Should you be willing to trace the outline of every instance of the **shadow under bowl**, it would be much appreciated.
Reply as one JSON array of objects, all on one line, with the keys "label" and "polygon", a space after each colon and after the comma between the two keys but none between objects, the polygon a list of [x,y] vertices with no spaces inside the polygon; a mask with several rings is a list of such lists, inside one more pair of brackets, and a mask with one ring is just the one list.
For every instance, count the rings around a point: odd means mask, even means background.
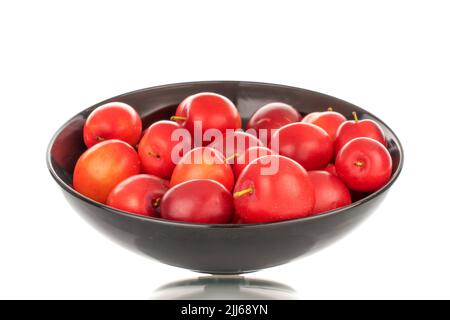
[{"label": "shadow under bowl", "polygon": [[[181,83],[149,88],[121,95],[99,103],[79,113],[60,128],[51,140],[47,153],[47,163],[51,174],[61,188],[70,205],[89,223],[120,245],[166,264],[205,273],[218,274],[241,274],[283,264],[321,249],[341,238],[371,214],[386,196],[387,192],[399,175],[403,165],[403,152],[400,142],[393,131],[379,119],[365,110],[342,100],[320,93],[298,88],[272,84],[237,81],[209,81],[204,82]],[[304,114],[324,110],[329,106],[349,118],[354,110],[360,119],[373,119],[380,124],[385,133],[393,163],[393,173],[389,182],[381,189],[346,207],[311,217],[265,224],[239,225],[210,225],[175,222],[133,215],[107,206],[89,199],[74,190],[72,186],[72,174],[77,159],[85,150],[82,134],[85,121],[92,110],[103,103],[115,101],[127,103],[134,107],[141,116],[145,127],[158,120],[167,119],[173,114],[179,102],[189,95],[206,91],[220,93],[234,102],[245,122],[257,109],[267,103],[277,101],[288,103]]]}]

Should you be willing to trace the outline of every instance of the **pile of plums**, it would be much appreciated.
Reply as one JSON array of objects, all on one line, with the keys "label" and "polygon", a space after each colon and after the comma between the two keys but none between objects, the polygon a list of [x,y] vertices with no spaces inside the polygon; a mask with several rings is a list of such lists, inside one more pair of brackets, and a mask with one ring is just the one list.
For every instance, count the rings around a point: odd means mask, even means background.
[{"label": "pile of plums", "polygon": [[83,133],[87,149],[79,158],[74,169],[73,184],[75,190],[91,199],[129,213],[186,222],[219,224],[234,223],[263,223],[304,217],[346,206],[384,186],[391,177],[392,163],[383,131],[377,123],[369,119],[359,120],[355,111],[351,120],[330,108],[303,116],[293,107],[285,103],[275,102],[264,105],[251,116],[244,133],[240,115],[234,104],[227,98],[219,94],[204,92],[189,96],[180,103],[175,113],[170,119],[155,122],[143,131],[141,118],[131,106],[118,102],[107,103],[95,109],[86,120]]}]

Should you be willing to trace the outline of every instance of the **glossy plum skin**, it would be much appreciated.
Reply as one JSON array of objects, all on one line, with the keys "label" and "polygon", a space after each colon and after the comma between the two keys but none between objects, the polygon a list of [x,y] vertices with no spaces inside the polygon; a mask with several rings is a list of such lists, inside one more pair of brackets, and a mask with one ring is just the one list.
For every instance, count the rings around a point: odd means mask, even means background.
[{"label": "glossy plum skin", "polygon": [[225,186],[226,189],[230,191],[233,189],[234,181],[234,176],[232,168],[225,160],[224,156],[218,151],[212,148],[206,147],[199,147],[191,150],[185,155],[176,166],[173,172],[170,182],[171,187],[190,180],[205,179],[215,180]]},{"label": "glossy plum skin", "polygon": [[224,134],[227,129],[231,129],[236,130],[241,128],[242,124],[240,115],[235,105],[226,97],[215,93],[203,92],[188,97],[179,105],[176,112],[176,116],[186,117],[186,120],[177,121],[192,133],[190,134],[194,134],[194,126],[195,122],[201,123],[202,127],[202,136],[209,129],[215,129]]},{"label": "glossy plum skin", "polygon": [[[302,118],[298,111],[290,105],[279,102],[274,102],[265,105],[256,111],[251,117],[247,125],[247,130],[251,129],[256,131],[255,134],[266,146],[270,146],[271,137],[276,129],[278,129],[287,124],[300,121]],[[263,130],[269,130],[266,132]]]},{"label": "glossy plum skin", "polygon": [[138,149],[139,147],[139,145],[142,139],[145,135],[148,130],[148,128],[147,128],[143,130],[141,134],[141,136],[138,143],[135,145],[135,148]]},{"label": "glossy plum skin", "polygon": [[[187,97],[178,105],[178,106],[175,113],[175,116],[183,117],[187,117],[187,106],[189,105],[190,101],[196,95],[192,95]],[[183,121],[180,121],[180,123],[183,123]]]},{"label": "glossy plum skin", "polygon": [[263,143],[255,136],[240,130],[236,130],[238,131],[228,132],[222,136],[222,141],[216,140],[207,147],[210,147],[216,149],[222,153],[226,157],[228,164],[235,164],[235,159],[244,153],[248,148],[254,147],[263,146]]},{"label": "glossy plum skin", "polygon": [[132,107],[127,104],[118,102],[111,102],[98,107],[89,115],[84,126],[83,133],[84,142],[88,148],[102,141],[113,139],[117,139],[125,142],[133,146],[137,144],[141,136],[142,128],[142,122],[140,116]]},{"label": "glossy plum skin", "polygon": [[[239,177],[236,183],[234,191],[234,201],[236,213],[243,223],[264,223],[304,217],[310,215],[314,207],[315,199],[314,188],[305,169],[300,165],[289,158],[277,155],[267,155],[259,158],[250,163],[244,170]],[[278,170],[273,174],[262,174],[261,168],[267,168],[275,163],[278,163]],[[245,190],[252,190],[242,195],[236,194]]]},{"label": "glossy plum skin", "polygon": [[345,184],[352,190],[360,192],[373,192],[384,186],[390,179],[392,171],[392,160],[388,151],[384,145],[374,139],[364,137],[351,140],[340,150],[336,158],[335,166],[338,175]]},{"label": "glossy plum skin", "polygon": [[336,137],[336,133],[340,125],[347,120],[342,114],[334,111],[326,111],[324,112],[313,113],[316,115],[309,117],[305,117],[302,122],[310,123],[318,126],[325,130],[333,141],[334,141]]},{"label": "glossy plum skin", "polygon": [[351,204],[352,200],[350,192],[344,183],[336,176],[326,171],[316,170],[318,171],[309,171],[308,175],[314,187],[315,193],[315,205],[312,213],[316,214],[333,210]]},{"label": "glossy plum skin", "polygon": [[380,142],[381,144],[386,145],[386,142],[384,133],[380,126],[374,121],[369,119],[365,119],[363,120],[352,120],[343,122],[338,129],[336,134],[336,138],[334,144],[335,154],[337,154],[346,143],[355,138],[362,137],[368,137]]},{"label": "glossy plum skin", "polygon": [[260,146],[255,146],[257,147],[252,147],[247,149],[244,153],[237,157],[233,165],[233,169],[235,174],[235,177],[238,178],[247,165],[254,160],[255,160],[260,157],[274,154],[273,151],[266,147]]},{"label": "glossy plum skin", "polygon": [[81,155],[76,164],[73,176],[73,185],[75,190],[88,197],[98,202],[105,203],[109,194],[117,184],[129,177],[140,173],[140,160],[135,150],[128,144],[119,140],[108,140],[99,143],[90,148]]},{"label": "glossy plum skin", "polygon": [[169,188],[169,183],[168,181],[152,175],[140,174],[128,178],[121,182],[112,190],[107,199],[107,205],[123,211],[144,216],[159,217],[159,204],[162,197]]},{"label": "glossy plum skin", "polygon": [[[174,131],[182,128],[178,123],[171,121],[166,121],[164,120],[155,122],[146,130],[144,135],[139,143],[138,152],[142,165],[142,170],[146,173],[158,176],[165,179],[169,179],[171,176],[176,164],[172,156],[172,152],[175,146],[181,142],[172,139],[172,135]],[[181,148],[178,156],[182,157],[183,153]]]},{"label": "glossy plum skin", "polygon": [[221,184],[216,181],[204,179],[206,180],[191,180],[177,185],[169,190],[162,199],[161,204],[161,217],[165,219],[187,222],[198,223],[221,224],[226,224],[231,222],[234,216],[233,198],[230,192]]},{"label": "glossy plum skin", "polygon": [[[307,170],[317,170],[325,168],[332,158],[333,156],[333,143],[326,131],[319,127],[308,123],[299,122],[286,125],[276,131],[272,138],[271,149],[279,154],[290,158],[296,161],[300,164]],[[278,149],[276,144],[278,141]]]},{"label": "glossy plum skin", "polygon": [[304,116],[302,120],[300,121],[304,122],[311,123],[311,121],[313,121],[315,117],[319,115],[322,112],[312,112]]},{"label": "glossy plum skin", "polygon": [[330,164],[327,165],[324,170],[336,176],[337,176],[337,174],[336,170],[335,165],[330,163]]}]

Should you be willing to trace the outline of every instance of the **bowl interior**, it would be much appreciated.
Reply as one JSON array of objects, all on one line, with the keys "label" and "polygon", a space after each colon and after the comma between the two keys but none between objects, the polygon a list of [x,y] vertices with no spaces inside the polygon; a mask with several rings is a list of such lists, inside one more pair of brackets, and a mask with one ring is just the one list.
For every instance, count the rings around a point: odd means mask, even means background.
[{"label": "bowl interior", "polygon": [[83,140],[83,126],[86,119],[92,110],[103,103],[115,101],[127,103],[136,109],[143,119],[143,128],[147,127],[152,123],[159,120],[168,119],[173,115],[178,104],[187,96],[200,92],[207,91],[222,94],[234,102],[238,109],[245,125],[251,115],[264,104],[277,101],[286,103],[291,105],[304,115],[311,112],[325,110],[331,106],[336,111],[340,112],[350,119],[354,110],[360,119],[372,119],[378,122],[384,130],[388,144],[388,148],[393,160],[393,174],[391,179],[395,179],[399,174],[403,160],[403,154],[400,142],[394,133],[385,123],[369,112],[345,101],[323,94],[303,89],[271,84],[235,81],[212,81],[208,82],[183,83],[143,89],[111,98],[86,109],[75,116],[60,128],[52,140],[49,147],[48,162],[51,171],[56,177],[58,182],[68,188],[72,188],[72,175],[75,164],[78,158],[86,149]]}]

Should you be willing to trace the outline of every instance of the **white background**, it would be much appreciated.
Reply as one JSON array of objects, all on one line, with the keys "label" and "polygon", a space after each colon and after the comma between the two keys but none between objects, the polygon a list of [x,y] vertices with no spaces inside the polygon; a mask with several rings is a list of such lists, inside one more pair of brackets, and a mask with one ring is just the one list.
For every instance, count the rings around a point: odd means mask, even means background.
[{"label": "white background", "polygon": [[81,110],[111,96],[149,86],[183,81],[206,80],[250,80],[299,86],[333,95],[361,106],[375,113],[397,132],[405,147],[406,157],[404,171],[377,212],[353,233],[329,248],[305,259],[248,276],[278,282],[295,288],[298,298],[450,298],[449,122],[450,116],[450,25],[448,1],[312,1],[307,4],[299,1],[78,1],[16,1],[0,1],[0,133],[1,145],[0,168],[0,298],[123,298],[150,299],[156,288],[176,280],[194,278],[197,274],[164,265],[133,254],[113,244],[80,219],[65,201],[58,187],[47,172],[45,154],[48,141],[61,124]]}]

